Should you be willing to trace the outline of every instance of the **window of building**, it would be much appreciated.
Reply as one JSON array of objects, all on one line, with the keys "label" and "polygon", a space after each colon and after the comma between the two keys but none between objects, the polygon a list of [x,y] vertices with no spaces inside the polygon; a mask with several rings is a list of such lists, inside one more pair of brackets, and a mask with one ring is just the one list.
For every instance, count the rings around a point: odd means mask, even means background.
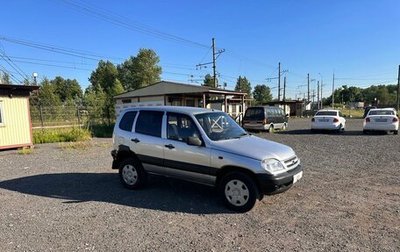
[{"label": "window of building", "polygon": [[131,99],[122,99],[122,103],[124,104],[129,103],[131,103]]},{"label": "window of building", "polygon": [[125,113],[121,120],[119,124],[119,128],[122,130],[131,132],[130,131],[132,130],[133,123],[137,113],[136,111],[131,111],[133,112],[129,112]]},{"label": "window of building", "polygon": [[163,116],[164,112],[158,111],[140,111],[139,114],[138,118],[136,123],[135,132],[143,134],[157,137],[161,137],[162,121]]}]

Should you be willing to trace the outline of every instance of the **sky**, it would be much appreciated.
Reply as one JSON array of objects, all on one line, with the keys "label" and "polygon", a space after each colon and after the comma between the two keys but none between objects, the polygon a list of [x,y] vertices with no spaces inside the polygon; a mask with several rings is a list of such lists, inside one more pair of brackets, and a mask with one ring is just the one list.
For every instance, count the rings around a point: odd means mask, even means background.
[{"label": "sky", "polygon": [[199,85],[207,74],[212,74],[211,65],[201,68],[195,66],[212,61],[211,41],[214,37],[217,49],[223,51],[216,60],[219,83],[227,82],[227,89],[234,89],[238,76],[245,76],[250,82],[252,87],[261,84],[269,85],[276,99],[278,91],[277,85],[278,63],[281,62],[282,78],[286,75],[287,85],[286,96],[293,99],[302,98],[307,94],[307,74],[310,75],[310,93],[316,92],[318,83],[323,82],[323,98],[332,93],[333,75],[335,88],[345,85],[365,88],[371,85],[386,84],[396,84],[400,60],[400,0],[256,0],[252,1],[226,0],[207,0],[199,1],[177,0],[160,1],[98,0],[15,0],[2,2],[2,20],[0,24],[0,71],[11,73],[15,83],[21,81],[25,75],[32,79],[33,73],[37,73],[37,81],[58,76],[78,80],[83,90],[88,87],[90,74],[95,70],[100,59],[119,64],[130,57],[137,55],[140,48],[152,49],[158,54],[163,71],[161,79]]}]

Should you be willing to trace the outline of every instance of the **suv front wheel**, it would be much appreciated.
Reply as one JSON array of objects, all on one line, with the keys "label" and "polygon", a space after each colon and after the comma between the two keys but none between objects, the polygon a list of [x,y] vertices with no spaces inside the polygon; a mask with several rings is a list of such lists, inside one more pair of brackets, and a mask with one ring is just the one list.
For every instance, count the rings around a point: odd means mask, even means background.
[{"label": "suv front wheel", "polygon": [[255,204],[258,197],[258,190],[256,185],[253,179],[246,174],[241,172],[233,172],[224,176],[221,181],[220,187],[220,191],[225,203],[227,207],[235,211],[240,212],[246,212],[252,209]]},{"label": "suv front wheel", "polygon": [[135,189],[139,188],[145,184],[146,178],[146,174],[140,162],[136,160],[133,158],[129,158],[122,161],[119,166],[119,172],[121,184],[122,183],[126,188],[131,189]]}]

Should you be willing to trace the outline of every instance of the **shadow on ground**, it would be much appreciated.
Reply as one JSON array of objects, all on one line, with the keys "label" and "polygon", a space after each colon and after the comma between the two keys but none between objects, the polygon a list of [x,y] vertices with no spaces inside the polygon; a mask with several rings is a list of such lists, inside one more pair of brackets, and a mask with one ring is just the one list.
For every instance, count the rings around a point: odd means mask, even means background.
[{"label": "shadow on ground", "polygon": [[[309,136],[316,135],[329,135],[348,136],[362,136],[362,135],[366,136],[366,134],[364,134],[362,130],[346,130],[343,132],[338,133],[338,132],[330,130],[320,130],[312,131],[309,129],[301,129],[297,130],[290,130],[279,132],[276,134],[291,135],[311,135]],[[385,135],[388,133],[384,132],[372,132],[367,135]]]},{"label": "shadow on ground", "polygon": [[172,179],[154,176],[150,177],[147,185],[143,189],[137,190],[130,190],[126,189],[120,184],[118,174],[108,173],[63,173],[59,174],[44,174],[14,179],[0,182],[0,188],[27,194],[65,200],[62,203],[77,203],[93,201],[117,204],[132,207],[174,212],[179,212],[199,214],[233,213],[226,209],[217,196],[216,189],[209,187]]}]

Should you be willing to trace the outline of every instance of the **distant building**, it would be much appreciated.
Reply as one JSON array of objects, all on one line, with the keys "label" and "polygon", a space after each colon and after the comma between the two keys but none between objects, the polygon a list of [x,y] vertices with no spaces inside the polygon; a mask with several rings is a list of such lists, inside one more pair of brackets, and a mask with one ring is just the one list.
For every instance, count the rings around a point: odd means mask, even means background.
[{"label": "distant building", "polygon": [[237,116],[246,109],[245,99],[246,93],[214,88],[206,86],[193,85],[166,81],[161,81],[154,84],[132,91],[121,94],[114,97],[116,101],[116,114],[118,115],[121,110],[128,107],[147,106],[164,106],[168,105],[173,106],[180,106],[201,107],[220,110],[226,112],[235,118]]},{"label": "distant building", "polygon": [[38,89],[38,86],[7,85],[6,85],[1,84],[0,87],[0,150],[5,149],[9,149],[23,147],[28,147],[33,145],[32,131],[30,113],[29,102],[30,92]]},{"label": "distant building", "polygon": [[291,101],[278,101],[268,102],[267,104],[271,106],[274,106],[279,107],[283,109],[285,113],[292,117],[302,117],[305,111],[305,102],[303,101],[293,100]]},{"label": "distant building", "polygon": [[349,102],[348,105],[351,109],[363,109],[365,107],[364,102]]}]

